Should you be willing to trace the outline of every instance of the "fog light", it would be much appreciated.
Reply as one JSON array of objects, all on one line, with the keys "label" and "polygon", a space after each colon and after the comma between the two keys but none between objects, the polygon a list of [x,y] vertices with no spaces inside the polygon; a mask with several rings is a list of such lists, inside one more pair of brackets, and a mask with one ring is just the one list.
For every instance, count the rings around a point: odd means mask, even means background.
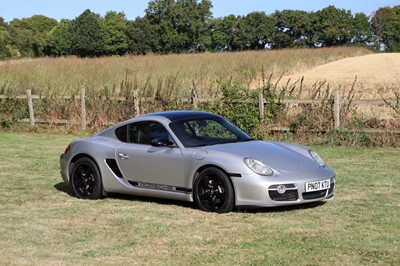
[{"label": "fog light", "polygon": [[286,191],[286,186],[284,185],[279,185],[277,188],[277,192],[280,194],[284,194]]}]

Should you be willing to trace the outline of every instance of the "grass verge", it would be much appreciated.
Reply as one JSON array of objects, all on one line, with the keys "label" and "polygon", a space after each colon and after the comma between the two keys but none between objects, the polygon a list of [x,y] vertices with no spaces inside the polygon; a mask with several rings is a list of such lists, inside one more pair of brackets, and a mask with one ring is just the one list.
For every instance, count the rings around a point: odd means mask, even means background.
[{"label": "grass verge", "polygon": [[335,197],[323,203],[286,208],[271,208],[217,215],[201,212],[193,204],[127,196],[114,196],[103,200],[91,201],[79,200],[70,196],[70,189],[62,183],[59,173],[58,156],[75,136],[4,133],[0,131],[0,265],[84,265],[111,264],[166,265],[212,264],[249,265],[261,264],[274,265],[296,264],[301,265],[399,265],[400,229],[400,186],[398,158],[399,150],[392,148],[357,148],[314,146],[338,175],[338,183]]}]

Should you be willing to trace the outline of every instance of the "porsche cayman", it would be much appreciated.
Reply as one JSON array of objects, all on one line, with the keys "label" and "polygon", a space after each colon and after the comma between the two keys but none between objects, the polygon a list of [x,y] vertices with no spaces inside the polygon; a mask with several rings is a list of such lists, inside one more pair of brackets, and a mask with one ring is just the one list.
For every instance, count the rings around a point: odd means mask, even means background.
[{"label": "porsche cayman", "polygon": [[75,196],[84,199],[98,199],[104,197],[109,193],[117,193],[195,202],[199,209],[209,212],[225,213],[239,207],[265,207],[301,204],[325,200],[333,196],[336,180],[335,174],[315,151],[300,145],[283,142],[255,140],[222,117],[212,113],[197,111],[170,111],[142,115],[115,125],[91,137],[79,139],[71,142],[60,157],[61,175],[64,181],[71,186]]}]

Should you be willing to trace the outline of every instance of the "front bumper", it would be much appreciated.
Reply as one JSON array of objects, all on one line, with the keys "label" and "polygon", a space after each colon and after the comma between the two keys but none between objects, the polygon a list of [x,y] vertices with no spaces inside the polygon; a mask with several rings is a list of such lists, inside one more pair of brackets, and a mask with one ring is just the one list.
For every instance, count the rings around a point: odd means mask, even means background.
[{"label": "front bumper", "polygon": [[[252,206],[267,207],[293,205],[319,201],[333,197],[336,184],[336,175],[328,168],[319,168],[312,171],[297,173],[285,173],[284,175],[276,176],[262,176],[255,174],[242,175],[241,177],[232,177],[236,195],[235,196],[236,206]],[[330,184],[329,188],[319,190],[310,192],[306,192],[306,182],[322,181],[324,180],[329,180]]]},{"label": "front bumper", "polygon": [[60,157],[60,173],[62,178],[65,183],[69,183],[68,168],[68,161],[65,154],[61,154]]}]

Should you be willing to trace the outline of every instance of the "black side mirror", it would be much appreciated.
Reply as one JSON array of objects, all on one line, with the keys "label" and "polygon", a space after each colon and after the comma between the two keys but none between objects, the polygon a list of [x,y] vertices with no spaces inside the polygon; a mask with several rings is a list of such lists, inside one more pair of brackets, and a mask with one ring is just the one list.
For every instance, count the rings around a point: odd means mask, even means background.
[{"label": "black side mirror", "polygon": [[156,138],[151,141],[151,145],[155,147],[163,147],[172,146],[175,144],[171,141],[166,139],[160,138]]}]

